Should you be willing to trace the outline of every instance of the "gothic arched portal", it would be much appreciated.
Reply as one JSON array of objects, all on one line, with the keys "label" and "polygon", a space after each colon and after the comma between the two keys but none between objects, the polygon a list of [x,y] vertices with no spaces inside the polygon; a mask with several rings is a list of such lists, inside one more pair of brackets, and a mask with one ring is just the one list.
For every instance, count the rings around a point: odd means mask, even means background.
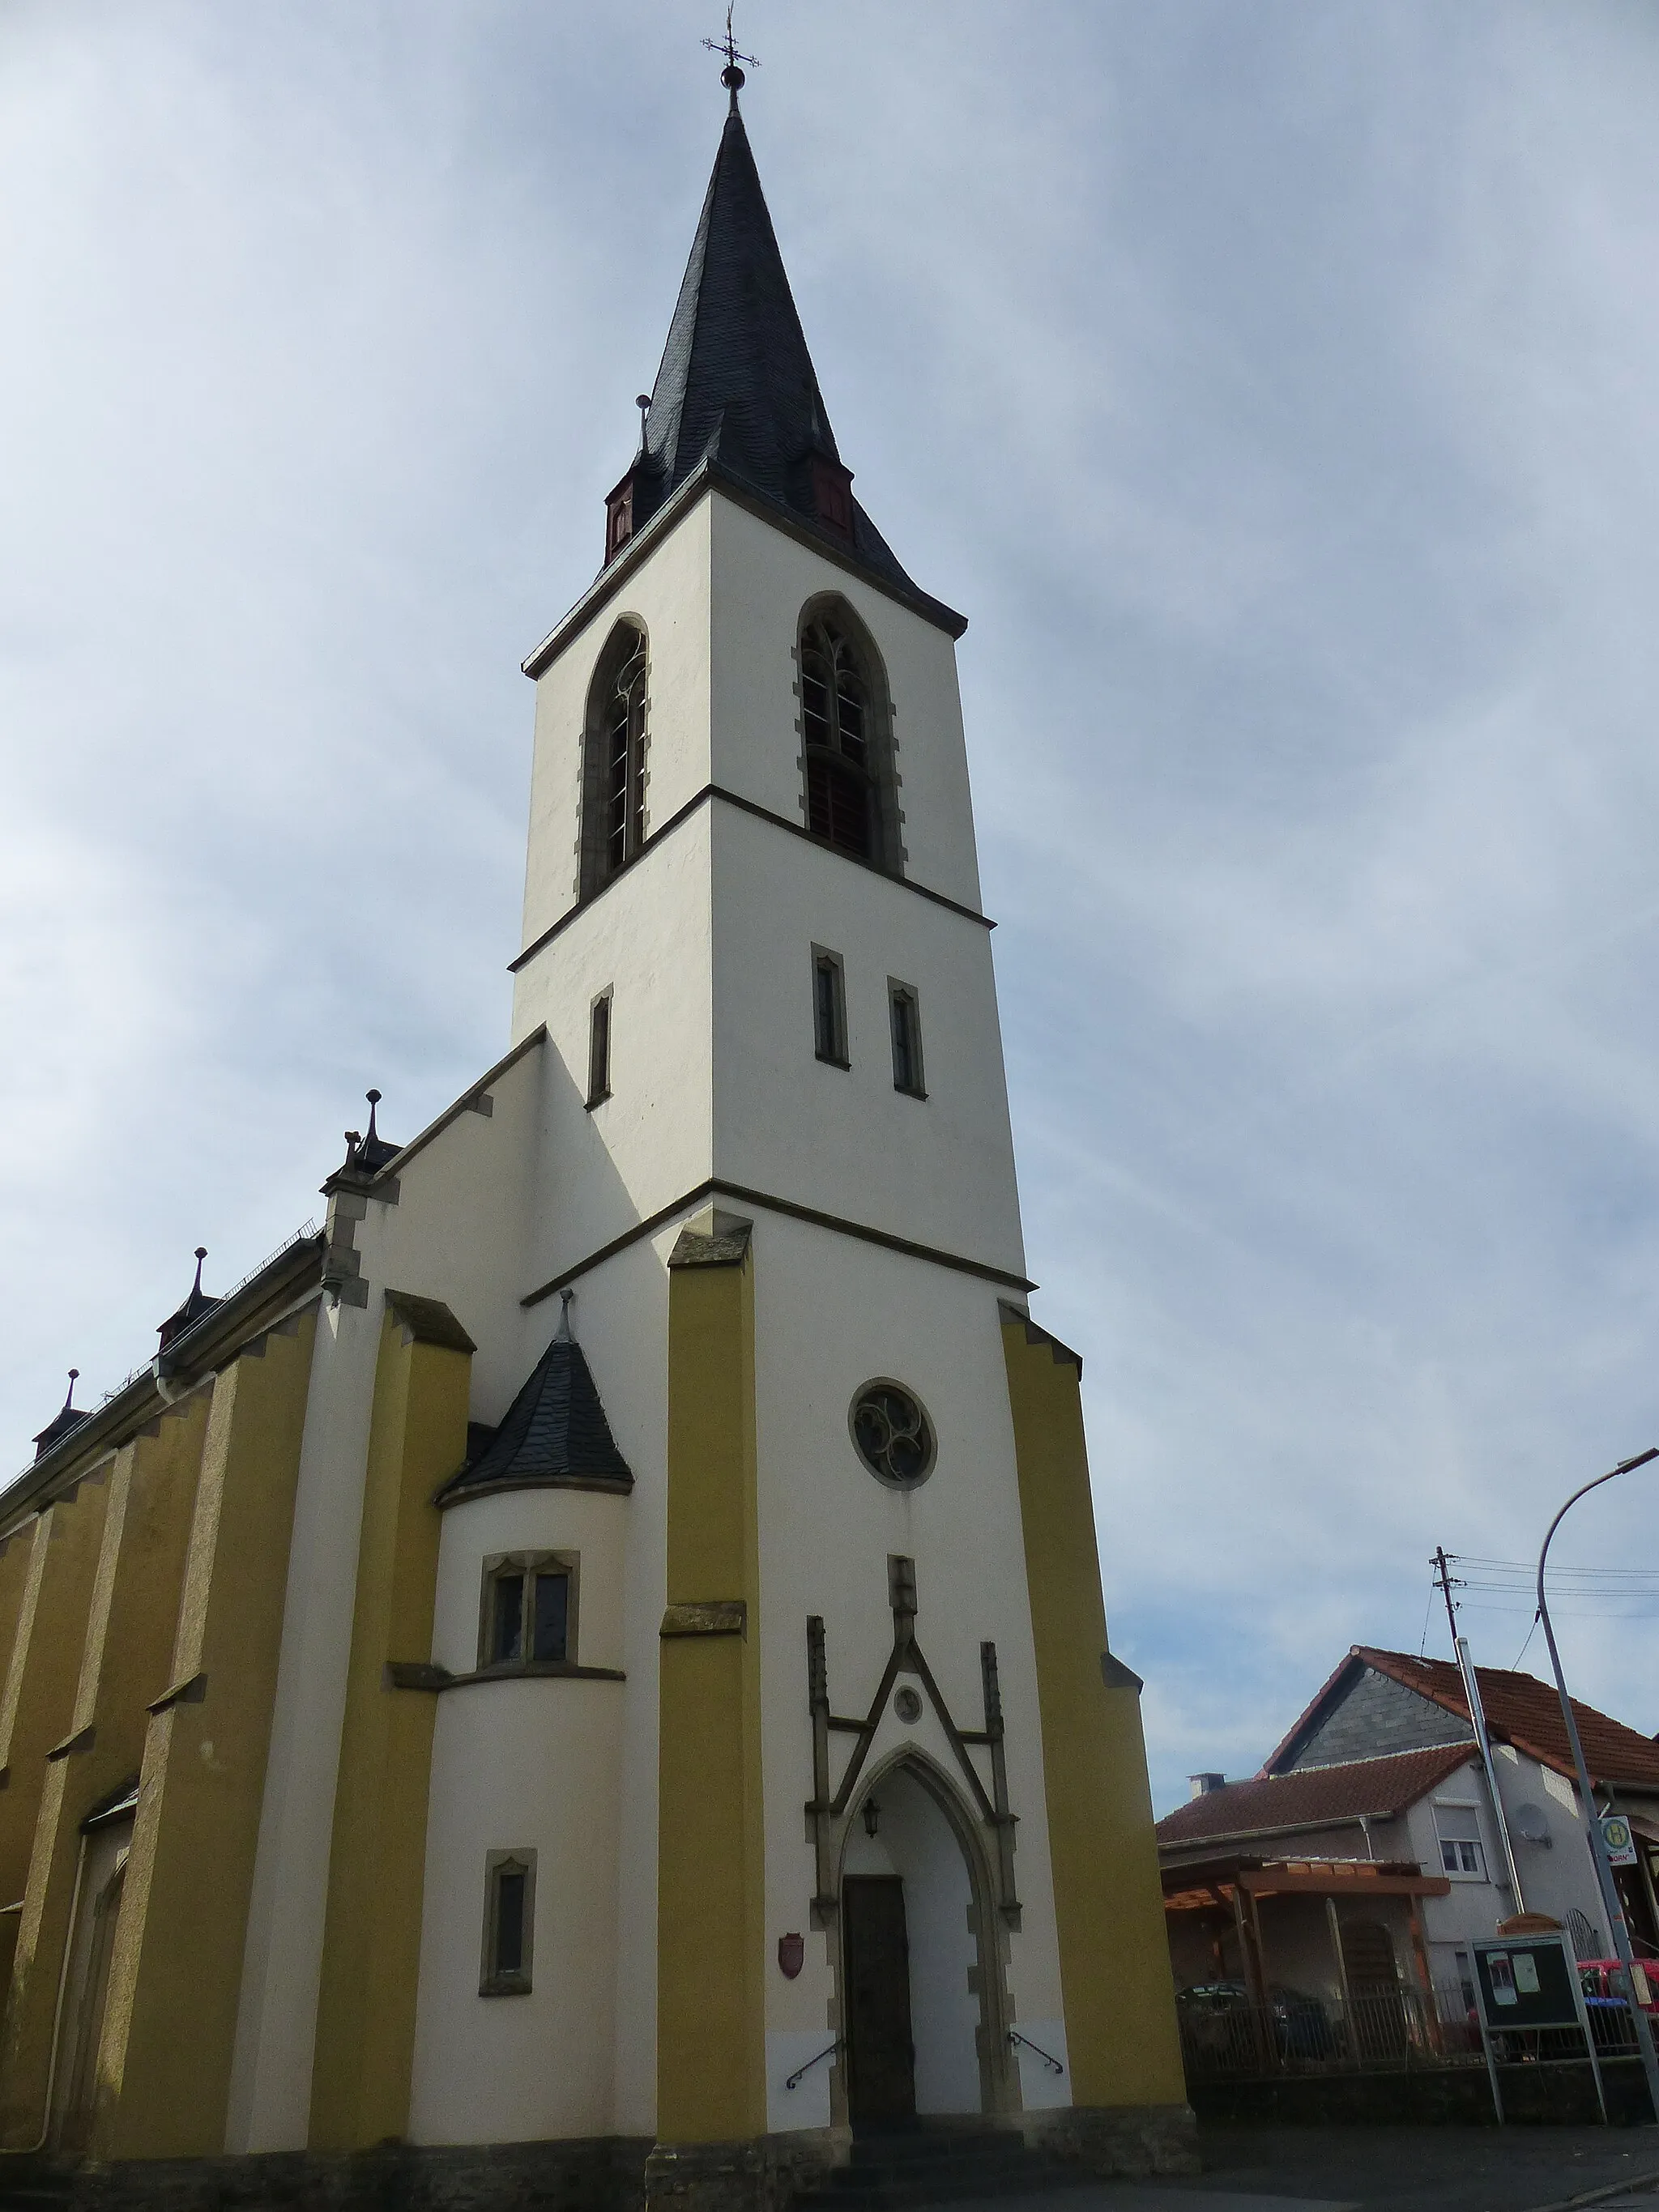
[{"label": "gothic arched portal", "polygon": [[921,1750],[904,1748],[884,1763],[867,1779],[844,1825],[837,1883],[839,1934],[835,1947],[838,2029],[843,2046],[831,2083],[836,2118],[872,2127],[919,2116],[993,2113],[1018,2108],[1016,2077],[1009,2061],[1005,1937],[979,1825],[948,1775]]}]

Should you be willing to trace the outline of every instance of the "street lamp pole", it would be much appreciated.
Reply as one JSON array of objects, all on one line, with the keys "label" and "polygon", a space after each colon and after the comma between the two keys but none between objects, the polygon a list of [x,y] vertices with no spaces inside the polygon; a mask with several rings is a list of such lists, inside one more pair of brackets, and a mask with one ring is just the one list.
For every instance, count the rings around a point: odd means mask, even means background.
[{"label": "street lamp pole", "polygon": [[1659,2068],[1647,2014],[1638,2001],[1633,1956],[1628,1930],[1608,1860],[1591,1783],[1545,1595],[1545,1569],[1549,1546],[1559,1526],[1572,1505],[1600,1485],[1659,1458],[1659,1448],[1654,1448],[1622,1462],[1572,1493],[1552,1521],[1539,1558],[1537,1581],[1538,1616],[1544,1628],[1566,1730],[1574,1759],[1596,1876],[1618,1956],[1625,1970],[1629,2002],[1654,2118],[1659,2122]]}]

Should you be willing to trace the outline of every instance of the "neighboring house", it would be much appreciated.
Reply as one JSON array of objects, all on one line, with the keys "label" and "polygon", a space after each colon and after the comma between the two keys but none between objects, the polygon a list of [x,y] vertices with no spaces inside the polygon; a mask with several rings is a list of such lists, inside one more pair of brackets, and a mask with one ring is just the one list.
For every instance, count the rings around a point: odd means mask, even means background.
[{"label": "neighboring house", "polygon": [[[1565,1729],[1554,1688],[1523,1673],[1476,1670],[1522,1893],[1515,1895],[1458,1669],[1453,1663],[1355,1646],[1254,1778],[1233,1784],[1213,1773],[1194,1776],[1193,1798],[1157,1824],[1172,1965],[1178,1988],[1229,1979],[1335,1996],[1391,1978],[1449,1988],[1468,1982],[1468,1942],[1520,1910],[1549,1914],[1566,1924],[1579,1958],[1607,1956],[1611,1941],[1595,1881]],[[1638,1838],[1639,1866],[1619,1871],[1620,1892],[1638,1955],[1659,1955],[1654,1861],[1659,1854],[1659,1743],[1575,1700],[1575,1711],[1600,1808],[1628,1814]]]}]

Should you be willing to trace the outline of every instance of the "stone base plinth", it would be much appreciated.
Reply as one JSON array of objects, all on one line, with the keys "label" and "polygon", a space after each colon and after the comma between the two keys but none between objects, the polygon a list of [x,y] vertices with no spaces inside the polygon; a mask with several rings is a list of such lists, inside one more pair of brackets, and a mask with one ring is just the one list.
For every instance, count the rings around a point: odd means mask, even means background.
[{"label": "stone base plinth", "polygon": [[1081,2163],[1094,2172],[1103,2175],[1190,2174],[1201,2171],[1194,2114],[1188,2104],[1056,2108],[1013,2117],[1030,2148]]}]

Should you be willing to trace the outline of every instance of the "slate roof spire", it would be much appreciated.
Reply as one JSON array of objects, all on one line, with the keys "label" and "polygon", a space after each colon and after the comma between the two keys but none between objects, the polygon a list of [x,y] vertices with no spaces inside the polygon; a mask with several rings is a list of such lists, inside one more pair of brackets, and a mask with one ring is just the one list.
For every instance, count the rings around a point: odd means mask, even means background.
[{"label": "slate roof spire", "polygon": [[842,464],[780,251],[736,95],[743,73],[732,65],[723,75],[731,102],[644,422],[644,447],[608,500],[606,558],[610,559],[705,462],[810,526],[908,596],[923,599],[851,494],[852,473]]},{"label": "slate roof spire", "polygon": [[839,457],[736,99],[726,122],[652,396],[647,426],[647,456],[658,472],[662,498],[670,495],[714,444],[722,459],[775,499],[787,500],[791,471],[815,448],[834,462]]},{"label": "slate roof spire", "polygon": [[628,1492],[633,1487],[633,1474],[616,1446],[585,1356],[571,1334],[569,1309],[573,1293],[567,1288],[557,1332],[495,1431],[483,1433],[465,1467],[436,1493],[441,1504],[477,1492],[547,1486]]}]

